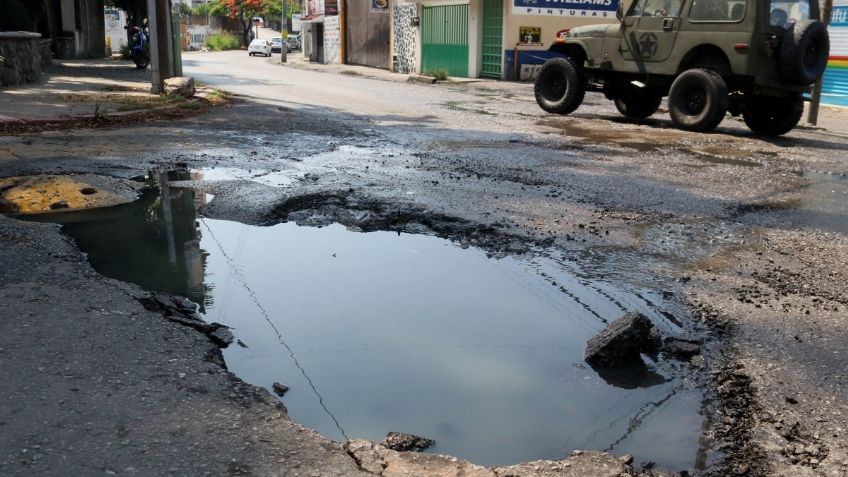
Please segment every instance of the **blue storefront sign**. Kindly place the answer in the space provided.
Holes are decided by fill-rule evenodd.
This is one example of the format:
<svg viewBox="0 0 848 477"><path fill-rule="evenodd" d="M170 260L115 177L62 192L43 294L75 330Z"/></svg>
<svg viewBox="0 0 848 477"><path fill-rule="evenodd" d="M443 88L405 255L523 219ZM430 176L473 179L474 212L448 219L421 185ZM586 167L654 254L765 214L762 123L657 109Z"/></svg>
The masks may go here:
<svg viewBox="0 0 848 477"><path fill-rule="evenodd" d="M607 17L614 16L615 12L618 8L619 0L513 0L513 9L511 13L519 15L537 15L571 17Z"/></svg>

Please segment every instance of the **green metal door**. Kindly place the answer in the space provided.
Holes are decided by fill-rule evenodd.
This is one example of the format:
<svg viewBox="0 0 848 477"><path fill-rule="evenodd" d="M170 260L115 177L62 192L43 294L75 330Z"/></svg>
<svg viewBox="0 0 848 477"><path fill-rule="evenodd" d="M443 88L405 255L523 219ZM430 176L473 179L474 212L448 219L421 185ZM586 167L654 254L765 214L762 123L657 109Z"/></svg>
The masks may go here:
<svg viewBox="0 0 848 477"><path fill-rule="evenodd" d="M483 7L483 34L482 43L481 76L500 79L502 72L502 64L503 52L502 48L503 34L503 0L484 0Z"/></svg>
<svg viewBox="0 0 848 477"><path fill-rule="evenodd" d="M468 77L468 72L469 49L468 44L468 4L427 7L423 7L422 24L422 73L428 73L438 69L446 69L449 76Z"/></svg>

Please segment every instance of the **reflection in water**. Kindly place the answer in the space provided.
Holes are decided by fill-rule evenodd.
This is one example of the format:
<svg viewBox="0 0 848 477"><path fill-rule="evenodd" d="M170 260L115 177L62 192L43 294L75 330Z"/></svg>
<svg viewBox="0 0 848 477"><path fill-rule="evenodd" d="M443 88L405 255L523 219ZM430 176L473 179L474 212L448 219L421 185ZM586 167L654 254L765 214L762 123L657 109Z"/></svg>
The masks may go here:
<svg viewBox="0 0 848 477"><path fill-rule="evenodd" d="M148 190L135 202L114 207L66 213L45 214L25 217L30 220L63 224L63 231L73 237L80 249L87 253L90 263L101 273L112 278L135 283L148 290L159 290L187 297L199 304L203 313L212 299L205 281L205 268L206 254L200 249L201 237L197 222L198 199L191 189L171 189L164 180L159 190ZM170 173L171 181L180 178Z"/></svg>
<svg viewBox="0 0 848 477"><path fill-rule="evenodd" d="M592 366L592 369L609 385L624 389L647 388L665 383L670 380L647 366L643 361L639 361L620 367L610 367Z"/></svg>
<svg viewBox="0 0 848 477"><path fill-rule="evenodd" d="M651 459L671 469L686 469L703 462L700 437L702 396L658 364L599 374L582 364L585 341L625 310L637 310L664 321L643 296L656 296L645 290L634 293L567 272L549 260L489 259L481 249L464 249L437 237L384 232L356 233L337 225L321 228L300 227L294 224L260 227L197 217L196 208L202 206L190 190L162 187L130 205L107 210L55 215L49 219L62 222L101 273L150 288L183 295L203 304L207 320L227 324L247 347L232 346L224 350L228 368L245 381L269 388L275 380L291 386L284 400L293 418L336 440L359 436L379 441L390 431L410 432L437 439L433 452L452 454L491 466L543 458L561 458L573 449L613 449Z"/></svg>

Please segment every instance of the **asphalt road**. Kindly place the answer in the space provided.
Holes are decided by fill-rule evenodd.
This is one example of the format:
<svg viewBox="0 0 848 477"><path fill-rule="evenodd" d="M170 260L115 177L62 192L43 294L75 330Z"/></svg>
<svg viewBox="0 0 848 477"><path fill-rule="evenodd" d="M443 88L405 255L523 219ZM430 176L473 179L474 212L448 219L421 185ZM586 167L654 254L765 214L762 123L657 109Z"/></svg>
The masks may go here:
<svg viewBox="0 0 848 477"><path fill-rule="evenodd" d="M825 131L799 128L780 140L753 137L738 120L727 118L715 134L692 134L673 129L665 113L637 123L623 120L605 98L590 93L583 107L567 118L544 114L534 105L530 85L503 83L419 85L299 69L238 52L185 54L184 69L205 83L236 95L231 104L179 122L156 122L92 131L57 131L1 138L2 177L24 174L90 172L128 179L152 168L221 166L278 170L296 180L290 188L274 188L244 180L194 183L195 187L216 197L202 211L208 217L266 224L287 219L317 225L335 221L362 228L405 227L475 244L496 255L555 251L593 277L663 291L686 328L707 335L701 384L715 402L706 434L719 441L728 458L713 471L717 475L844 475L848 470L847 300L848 250L845 191L848 187L845 138ZM63 475L62 464L82 475L150 465L151 473L208 465L215 476L221 471L273 475L273 463L297 454L294 473L354 475L356 463L339 448L309 433L305 441L291 440L296 424L266 428L267 411L247 402L263 402L264 395L233 377L202 368L210 344L204 338L140 308L123 286L96 275L55 229L3 220L5 279L2 284L6 332L0 337L0 387L11 403L2 407L1 473ZM157 355L173 353L171 333L194 372L157 362ZM224 437L182 453L161 445L218 433ZM222 408L219 415L244 406L242 430L208 412L209 399ZM126 422L153 423L138 443L123 444ZM88 343L92 359L78 358L79 372L63 371L77 343ZM75 316L81 333L73 342L61 337L68 324L60 315ZM122 332L142 340L130 357L121 351ZM161 402L160 411L131 397L142 390ZM105 443L124 446L113 452L115 464L102 461ZM156 325L130 332L126 316ZM86 381L70 392L62 386L68 375ZM70 442L94 442L79 454ZM174 427L173 423L188 418L193 426ZM79 402L54 397L72 392ZM103 326L113 327L101 337L92 337ZM161 365L175 367L171 373L155 372ZM91 299L70 306L81 293ZM141 382L123 377L142 373ZM47 335L51 346L36 346Z"/></svg>

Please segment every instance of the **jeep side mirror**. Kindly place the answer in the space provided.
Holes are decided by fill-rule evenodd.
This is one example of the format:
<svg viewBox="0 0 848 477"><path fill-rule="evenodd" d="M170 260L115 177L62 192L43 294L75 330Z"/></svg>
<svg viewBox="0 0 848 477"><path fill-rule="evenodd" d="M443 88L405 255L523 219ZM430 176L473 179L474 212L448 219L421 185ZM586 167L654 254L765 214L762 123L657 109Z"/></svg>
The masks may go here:
<svg viewBox="0 0 848 477"><path fill-rule="evenodd" d="M623 1L619 0L618 6L616 10L616 18L620 21L622 21L624 17L624 10Z"/></svg>

